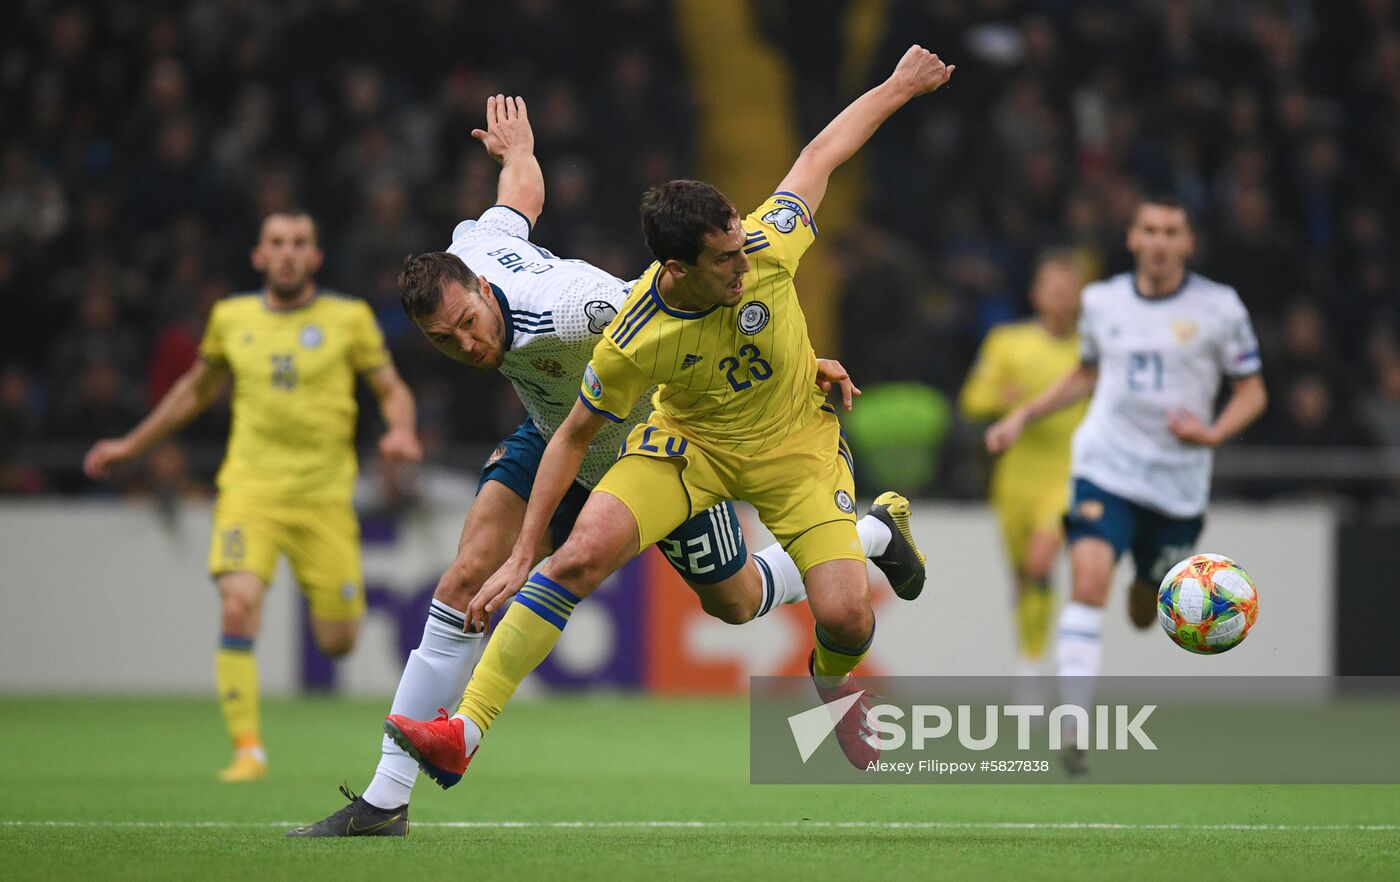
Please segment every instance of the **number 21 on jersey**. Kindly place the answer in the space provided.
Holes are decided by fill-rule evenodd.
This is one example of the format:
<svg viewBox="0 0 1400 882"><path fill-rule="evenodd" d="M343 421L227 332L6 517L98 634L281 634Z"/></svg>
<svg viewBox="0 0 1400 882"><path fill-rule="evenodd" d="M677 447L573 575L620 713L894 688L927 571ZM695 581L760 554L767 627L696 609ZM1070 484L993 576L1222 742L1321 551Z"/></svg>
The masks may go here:
<svg viewBox="0 0 1400 882"><path fill-rule="evenodd" d="M1164 370L1162 353L1155 351L1136 351L1130 353L1128 380L1128 388L1133 391L1161 391Z"/></svg>

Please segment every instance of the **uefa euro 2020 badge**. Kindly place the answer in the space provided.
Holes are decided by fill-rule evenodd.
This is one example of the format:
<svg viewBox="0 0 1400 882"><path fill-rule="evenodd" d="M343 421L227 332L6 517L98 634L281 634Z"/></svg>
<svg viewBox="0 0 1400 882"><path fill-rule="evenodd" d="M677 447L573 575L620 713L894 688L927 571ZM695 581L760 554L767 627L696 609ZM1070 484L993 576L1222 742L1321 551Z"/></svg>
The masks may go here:
<svg viewBox="0 0 1400 882"><path fill-rule="evenodd" d="M599 399L603 393L603 386L592 365L591 364L585 367L584 378L584 386L586 391L590 398Z"/></svg>
<svg viewBox="0 0 1400 882"><path fill-rule="evenodd" d="M320 346L324 340L324 334L321 328L315 324L307 324L300 329L299 336L299 341L302 346L307 349L314 349Z"/></svg>

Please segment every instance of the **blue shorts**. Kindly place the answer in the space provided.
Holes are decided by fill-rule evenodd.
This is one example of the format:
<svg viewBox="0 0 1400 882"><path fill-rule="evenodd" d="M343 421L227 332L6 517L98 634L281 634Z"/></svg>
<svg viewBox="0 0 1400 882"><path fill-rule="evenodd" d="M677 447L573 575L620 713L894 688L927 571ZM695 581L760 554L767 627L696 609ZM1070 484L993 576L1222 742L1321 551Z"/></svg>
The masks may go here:
<svg viewBox="0 0 1400 882"><path fill-rule="evenodd" d="M1115 559L1130 550L1138 577L1156 585L1177 562L1190 556L1203 527L1204 517L1172 518L1110 493L1084 478L1073 478L1070 505L1065 521L1067 543L1082 537L1096 537L1107 541L1114 549Z"/></svg>
<svg viewBox="0 0 1400 882"><path fill-rule="evenodd" d="M658 543L667 560L682 577L695 584L715 584L739 572L747 561L748 554L734 504L726 500L693 517ZM527 420L492 452L481 472L478 490L488 481L498 481L527 501L547 443L531 420ZM554 548L559 548L568 537L590 493L588 488L575 481L569 488L550 521L550 535Z"/></svg>

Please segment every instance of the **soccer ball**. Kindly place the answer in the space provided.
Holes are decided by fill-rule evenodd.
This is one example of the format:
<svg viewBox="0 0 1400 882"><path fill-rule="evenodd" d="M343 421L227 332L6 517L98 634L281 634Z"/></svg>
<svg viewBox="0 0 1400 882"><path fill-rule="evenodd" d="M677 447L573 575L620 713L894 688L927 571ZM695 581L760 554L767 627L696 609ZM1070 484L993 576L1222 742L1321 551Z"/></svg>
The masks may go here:
<svg viewBox="0 0 1400 882"><path fill-rule="evenodd" d="M1164 630L1178 646L1197 654L1214 654L1227 651L1244 640L1257 618L1257 589L1248 574L1235 562L1221 555L1202 553L1177 563L1165 576L1158 590L1158 619Z"/></svg>

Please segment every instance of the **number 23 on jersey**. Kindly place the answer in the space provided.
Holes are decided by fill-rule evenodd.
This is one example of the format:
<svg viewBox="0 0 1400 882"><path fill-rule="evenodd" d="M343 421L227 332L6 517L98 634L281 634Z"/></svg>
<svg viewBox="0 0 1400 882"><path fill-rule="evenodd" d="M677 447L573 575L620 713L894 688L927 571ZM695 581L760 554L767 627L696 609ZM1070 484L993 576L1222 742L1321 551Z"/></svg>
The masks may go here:
<svg viewBox="0 0 1400 882"><path fill-rule="evenodd" d="M772 376L773 372L771 365L763 358L759 349L753 344L744 344L738 351L738 358L729 355L718 362L719 368L723 371L732 390L738 392L750 388L754 382L760 382Z"/></svg>

